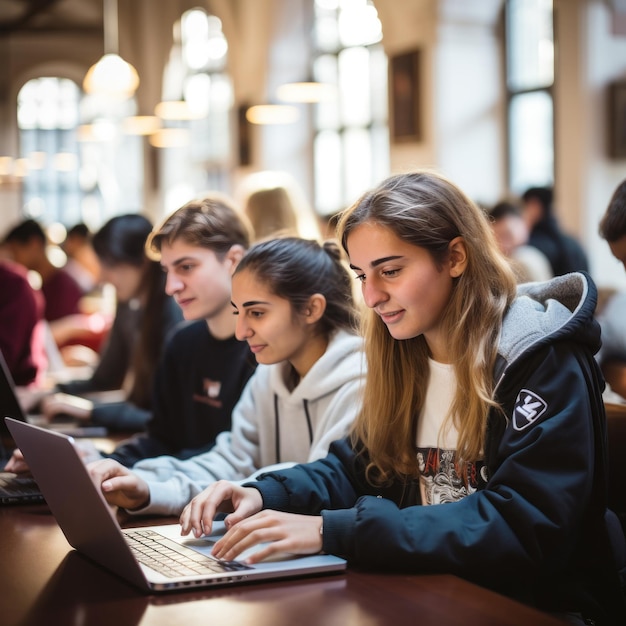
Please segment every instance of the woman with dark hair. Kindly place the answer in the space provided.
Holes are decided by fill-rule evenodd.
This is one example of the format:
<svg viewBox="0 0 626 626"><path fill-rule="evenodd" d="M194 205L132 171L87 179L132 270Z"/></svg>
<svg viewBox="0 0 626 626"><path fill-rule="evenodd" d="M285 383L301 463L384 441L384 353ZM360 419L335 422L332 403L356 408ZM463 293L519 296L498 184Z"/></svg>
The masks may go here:
<svg viewBox="0 0 626 626"><path fill-rule="evenodd" d="M42 411L49 420L60 413L114 429L129 430L142 430L151 416L151 402L153 378L165 338L172 327L182 319L181 311L173 299L164 292L165 277L158 262L147 259L144 246L152 228L151 222L139 213L117 216L108 221L93 237L92 244L101 265L101 279L115 288L117 303L115 318L97 367L90 379L65 382L57 386L59 392L42 399ZM125 400L120 402L93 402L82 397L90 392L125 390Z"/></svg>
<svg viewBox="0 0 626 626"><path fill-rule="evenodd" d="M131 470L111 460L100 461L90 466L90 471L109 502L141 514L178 514L195 495L202 501L201 490L219 479L240 480L269 465L302 462L325 457L331 442L347 433L358 410L365 369L361 338L355 332L355 310L352 297L352 281L342 261L339 246L333 242L320 243L297 238L280 238L256 244L244 256L233 273L231 302L236 318L236 337L248 344L258 364L233 410L231 429L218 434L213 449L184 460L169 456L146 459L134 465Z"/></svg>

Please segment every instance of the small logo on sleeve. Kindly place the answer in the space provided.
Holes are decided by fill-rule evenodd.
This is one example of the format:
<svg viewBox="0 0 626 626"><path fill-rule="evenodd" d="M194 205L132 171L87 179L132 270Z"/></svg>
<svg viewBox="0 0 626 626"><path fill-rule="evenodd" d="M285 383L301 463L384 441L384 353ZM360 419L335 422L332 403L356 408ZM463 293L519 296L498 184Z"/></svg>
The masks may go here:
<svg viewBox="0 0 626 626"><path fill-rule="evenodd" d="M540 397L531 391L522 389L519 393L515 403L513 414L513 425L516 431L522 431L534 423L547 409L547 403Z"/></svg>

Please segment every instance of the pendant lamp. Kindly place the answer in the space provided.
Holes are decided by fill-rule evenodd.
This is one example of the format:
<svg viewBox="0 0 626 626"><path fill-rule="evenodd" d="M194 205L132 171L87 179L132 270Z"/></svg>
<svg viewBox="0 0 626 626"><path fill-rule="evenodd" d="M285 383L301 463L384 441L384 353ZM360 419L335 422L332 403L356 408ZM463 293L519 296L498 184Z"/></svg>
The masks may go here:
<svg viewBox="0 0 626 626"><path fill-rule="evenodd" d="M118 53L118 21L117 0L103 0L104 56L88 70L83 81L83 88L86 93L116 99L126 99L133 96L139 84L139 77L134 67L122 59Z"/></svg>

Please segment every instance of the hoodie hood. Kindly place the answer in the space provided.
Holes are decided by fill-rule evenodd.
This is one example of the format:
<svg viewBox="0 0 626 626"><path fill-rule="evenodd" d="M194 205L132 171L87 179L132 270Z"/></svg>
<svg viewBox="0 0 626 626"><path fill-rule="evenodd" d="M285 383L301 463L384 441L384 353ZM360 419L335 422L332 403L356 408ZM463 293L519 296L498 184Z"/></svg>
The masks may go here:
<svg viewBox="0 0 626 626"><path fill-rule="evenodd" d="M597 298L597 290L591 278L585 272L577 272L557 277L547 282L519 284L517 297L513 302L505 316L501 333L496 368L496 380L498 380L512 364L523 356L530 355L547 344L562 340L574 341L587 347L593 355L600 349L600 328L594 317Z"/></svg>
<svg viewBox="0 0 626 626"><path fill-rule="evenodd" d="M290 364L282 363L278 366L271 366L270 383L272 388L279 397L281 401L291 403L313 402L335 392L349 382L358 380L362 377L365 366L365 357L363 351L363 338L343 330L338 330L331 336L327 349L299 383L295 389L291 390L285 385L288 375Z"/></svg>

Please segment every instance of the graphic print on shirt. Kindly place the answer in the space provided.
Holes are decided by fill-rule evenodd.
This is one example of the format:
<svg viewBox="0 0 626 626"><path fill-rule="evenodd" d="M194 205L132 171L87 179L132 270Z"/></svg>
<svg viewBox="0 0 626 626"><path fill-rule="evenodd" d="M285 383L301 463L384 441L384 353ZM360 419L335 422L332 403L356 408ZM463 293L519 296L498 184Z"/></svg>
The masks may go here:
<svg viewBox="0 0 626 626"><path fill-rule="evenodd" d="M218 398L221 390L221 382L212 380L208 378L203 378L203 388L204 394L194 394L193 398L195 401L210 405L216 408L222 408L222 401Z"/></svg>
<svg viewBox="0 0 626 626"><path fill-rule="evenodd" d="M513 426L515 430L520 431L524 430L536 421L547 409L547 404L543 399L533 392L523 388L519 393L516 400L513 412Z"/></svg>
<svg viewBox="0 0 626 626"><path fill-rule="evenodd" d="M426 505L447 503L457 501L473 493L486 484L486 467L482 461L467 465L467 483L463 480L456 462L456 451L429 447L431 448L417 448L417 459L420 472L420 487L422 503Z"/></svg>

